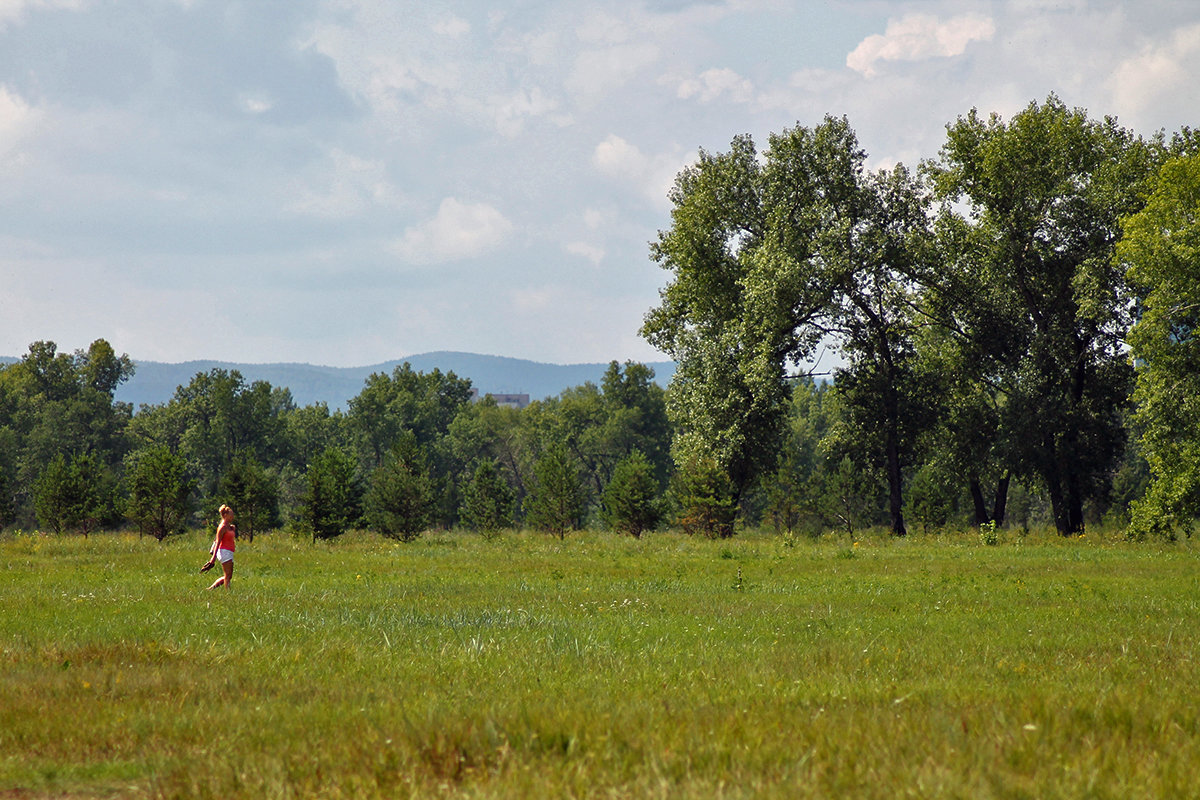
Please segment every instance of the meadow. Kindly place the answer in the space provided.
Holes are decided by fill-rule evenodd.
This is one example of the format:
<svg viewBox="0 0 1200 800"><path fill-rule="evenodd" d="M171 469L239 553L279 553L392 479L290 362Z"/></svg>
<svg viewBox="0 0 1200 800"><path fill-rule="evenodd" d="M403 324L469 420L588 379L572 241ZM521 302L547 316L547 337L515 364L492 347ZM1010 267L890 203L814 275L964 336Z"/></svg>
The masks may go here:
<svg viewBox="0 0 1200 800"><path fill-rule="evenodd" d="M232 591L204 592L213 575L198 575L209 539L198 532L161 543L126 533L71 537L21 533L0 534L0 797L279 798L283 797L868 798L1102 798L1198 796L1194 770L1200 762L1200 548L1187 542L1127 544L1115 538L1001 534L998 546L985 546L976 535L799 539L749 533L721 542L662 532L637 540L596 532L569 534L565 541L525 531L489 540L469 534L429 534L407 545L360 533L317 544L276 532L239 544Z"/></svg>

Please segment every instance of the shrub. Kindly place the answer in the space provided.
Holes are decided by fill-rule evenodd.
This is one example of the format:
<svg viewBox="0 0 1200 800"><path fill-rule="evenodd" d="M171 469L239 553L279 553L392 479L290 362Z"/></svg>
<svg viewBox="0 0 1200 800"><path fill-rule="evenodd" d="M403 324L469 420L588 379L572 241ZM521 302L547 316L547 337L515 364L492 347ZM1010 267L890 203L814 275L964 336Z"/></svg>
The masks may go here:
<svg viewBox="0 0 1200 800"><path fill-rule="evenodd" d="M427 466L410 434L410 439L402 440L386 457L383 464L372 473L365 501L367 521L370 527L387 537L407 541L415 540L427 526L433 503L433 490Z"/></svg>
<svg viewBox="0 0 1200 800"><path fill-rule="evenodd" d="M732 536L736 514L732 482L726 473L710 458L698 458L691 461L676 473L675 495L677 510L677 522L684 531L690 534L701 533L711 538L726 538Z"/></svg>
<svg viewBox="0 0 1200 800"><path fill-rule="evenodd" d="M78 530L86 536L103 521L113 517L117 502L116 483L105 467L93 453L87 452L69 458L61 454L52 459L35 486L34 498L35 512L41 525L60 533L66 530Z"/></svg>
<svg viewBox="0 0 1200 800"><path fill-rule="evenodd" d="M821 513L827 523L843 528L852 539L856 530L863 526L863 517L868 516L873 505L872 498L876 488L869 475L860 471L848 456L843 456L836 464L835 469L828 469L830 461L826 462L821 489Z"/></svg>
<svg viewBox="0 0 1200 800"><path fill-rule="evenodd" d="M483 461L478 465L464 490L461 511L463 521L469 528L483 532L485 536L512 525L515 502L514 492L493 461Z"/></svg>
<svg viewBox="0 0 1200 800"><path fill-rule="evenodd" d="M640 451L634 450L631 454L619 461L614 469L613 476L605 488L602 500L605 520L616 530L626 532L639 539L643 531L655 528L663 516L658 482L655 478L652 465Z"/></svg>
<svg viewBox="0 0 1200 800"><path fill-rule="evenodd" d="M362 488L356 474L356 465L353 457L339 448L329 447L311 462L306 473L306 488L301 499L302 519L312 534L314 542L317 538L334 538L358 523L361 513Z"/></svg>
<svg viewBox="0 0 1200 800"><path fill-rule="evenodd" d="M586 505L586 498L579 468L563 446L555 445L540 457L534 467L534 483L525 501L525 508L529 524L535 528L556 534L563 539L566 531L579 527Z"/></svg>
<svg viewBox="0 0 1200 800"><path fill-rule="evenodd" d="M924 532L934 529L944 528L950 521L955 511L957 496L957 488L955 482L939 472L934 465L926 465L917 471L910 481L906 495L905 515L919 524Z"/></svg>
<svg viewBox="0 0 1200 800"><path fill-rule="evenodd" d="M131 454L126 465L130 494L126 512L128 517L137 524L142 533L151 535L160 541L169 535L183 532L192 513L192 501L195 481L188 476L186 460L166 447L157 447Z"/></svg>

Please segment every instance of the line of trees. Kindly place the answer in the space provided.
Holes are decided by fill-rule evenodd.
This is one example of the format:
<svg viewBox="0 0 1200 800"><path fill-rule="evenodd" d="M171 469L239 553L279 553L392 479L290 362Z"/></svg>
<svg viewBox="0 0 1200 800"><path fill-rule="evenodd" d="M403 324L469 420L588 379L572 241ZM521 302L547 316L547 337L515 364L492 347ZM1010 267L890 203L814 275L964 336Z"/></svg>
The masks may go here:
<svg viewBox="0 0 1200 800"><path fill-rule="evenodd" d="M237 371L199 372L166 403L133 409L112 399L116 386L134 372L132 362L99 339L86 351L59 353L54 342L35 342L21 361L0 369L0 522L82 533L129 523L160 539L196 524L225 502L234 507L244 536L290 523L321 539L361 526L404 541L431 527L463 526L491 532L522 523L561 534L596 520L637 535L657 524L671 468L664 390L653 381L653 370L639 363L610 363L599 386L589 383L519 410L496 405L490 398L471 403L471 383L448 372L419 373L405 363L390 374L372 374L343 414L321 403L299 408L288 390L259 380L248 385Z"/></svg>
<svg viewBox="0 0 1200 800"><path fill-rule="evenodd" d="M738 519L790 531L888 526L894 534L957 524L1052 524L1065 536L1106 515L1126 526L1133 538L1189 532L1200 501L1200 137L1190 130L1144 138L1050 97L1007 120L970 113L950 125L940 154L911 171L902 165L871 171L847 119L837 118L775 134L761 153L749 137L736 137L727 153L706 153L674 183L672 224L652 246L652 256L671 276L641 333L679 365L668 391L642 363L610 364L599 386L588 383L518 410L470 400L470 381L438 371L372 374L345 412L295 404L288 390L222 370L199 373L166 403L133 409L112 396L135 367L102 339L70 355L37 341L21 361L0 369L0 523L83 532L130 523L159 538L196 524L224 501L235 507L244 534L288 525L323 538L360 526L406 540L431 527L494 530L524 524L558 534L591 524L639 535L666 520L690 532L730 536ZM831 381L816 380L796 368L830 345L842 356Z"/></svg>
<svg viewBox="0 0 1200 800"><path fill-rule="evenodd" d="M674 185L672 225L653 245L653 256L672 276L642 333L679 363L669 402L676 460L684 467L709 461L726 474L740 506L766 481L775 497L787 496L799 454L788 438L789 389L796 364L810 360L822 342L834 342L844 361L834 378L840 415L826 444L846 493L885 486L888 525L897 536L907 533L906 508L925 515L962 492L970 498L974 523L1005 522L1013 486L1028 487L1048 500L1054 526L1065 536L1083 531L1088 511L1139 497L1137 445L1143 447L1149 493L1134 505L1133 536L1177 530L1195 515L1200 471L1195 385L1197 372L1196 136L1191 130L1146 139L1051 97L1006 120L970 113L950 125L940 154L911 172L902 165L870 172L854 133L844 117L772 135L761 153L749 137L738 137L727 153L705 153Z"/></svg>

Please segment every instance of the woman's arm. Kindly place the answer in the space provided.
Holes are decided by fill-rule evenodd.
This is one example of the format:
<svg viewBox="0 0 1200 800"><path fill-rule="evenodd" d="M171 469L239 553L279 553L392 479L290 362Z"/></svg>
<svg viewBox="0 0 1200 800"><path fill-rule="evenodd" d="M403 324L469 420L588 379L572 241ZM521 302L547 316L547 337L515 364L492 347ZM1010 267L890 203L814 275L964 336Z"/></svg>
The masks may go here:
<svg viewBox="0 0 1200 800"><path fill-rule="evenodd" d="M210 563L215 563L217 556L217 551L219 548L221 537L225 523L222 521L217 527L217 528L213 543L210 549Z"/></svg>

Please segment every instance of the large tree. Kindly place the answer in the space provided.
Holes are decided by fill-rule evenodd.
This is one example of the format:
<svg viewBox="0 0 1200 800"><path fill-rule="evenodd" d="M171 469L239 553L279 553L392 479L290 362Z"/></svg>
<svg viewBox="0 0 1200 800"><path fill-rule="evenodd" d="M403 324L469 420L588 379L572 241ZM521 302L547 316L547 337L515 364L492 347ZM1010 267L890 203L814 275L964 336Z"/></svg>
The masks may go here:
<svg viewBox="0 0 1200 800"><path fill-rule="evenodd" d="M374 373L368 377L361 392L349 401L348 423L360 435L365 458L376 466L382 465L385 458L406 431L410 431L419 447L427 448L446 435L453 419L470 398L470 380L458 378L453 372L443 373L436 369L428 373L417 372L406 362L394 369L391 375Z"/></svg>
<svg viewBox="0 0 1200 800"><path fill-rule="evenodd" d="M436 522L449 527L456 519L459 502L455 480L461 470L448 435L453 420L471 399L471 381L435 369L428 373L416 372L407 362L395 368L391 374L375 373L368 378L361 392L350 401L347 419L350 430L359 437L360 458L368 469L383 467L388 454L402 439L411 434L426 460L434 498L432 513Z"/></svg>
<svg viewBox="0 0 1200 800"><path fill-rule="evenodd" d="M927 166L943 204L939 229L956 242L948 260L927 276L940 322L957 336L976 377L999 393L1000 425L1015 463L1027 477L1040 479L1049 496L1057 529L1064 535L1083 530L1085 501L1102 493L1109 470L1122 449L1122 412L1133 376L1122 346L1129 306L1122 275L1112 260L1122 217L1140 208L1155 150L1110 119L1096 121L1052 96L1044 104L1032 103L1006 123L997 114L985 119L974 111L952 123L938 161Z"/></svg>
<svg viewBox="0 0 1200 800"><path fill-rule="evenodd" d="M675 277L662 293L662 305L649 313L642 333L654 344L680 361L668 400L676 430L676 461L684 465L713 461L730 475L738 500L758 476L776 465L789 395L788 375L828 336L837 339L847 363L837 379L862 440L862 467L877 467L888 483L891 530L903 535L903 481L915 440L917 382L913 380L914 283L911 277L927 225L925 198L917 182L902 168L871 174L865 168L866 155L845 118L827 118L816 128L797 127L773 136L761 158L748 138L737 138L728 154L703 155L697 165L682 173L673 192L673 227L660 235L652 253Z"/></svg>
<svg viewBox="0 0 1200 800"><path fill-rule="evenodd" d="M248 385L238 370L214 369L197 373L187 385L177 387L175 394L168 404L141 408L130 427L131 435L139 445L167 447L185 457L194 468L201 496L206 503L215 500L225 477L237 457L251 457L261 465L277 465L289 454L286 417L296 409L290 390L257 380Z"/></svg>
<svg viewBox="0 0 1200 800"><path fill-rule="evenodd" d="M929 383L922 373L915 345L923 319L916 311L920 293L914 277L927 250L926 196L903 166L873 174L860 174L854 190L847 189L836 220L821 237L818 253L823 260L844 263L844 280L835 293L829 331L835 335L847 366L835 371L835 390L841 395L846 438L856 439L859 465L879 470L888 485L888 522L894 535L906 534L903 512L905 476L913 464L920 434L930 425Z"/></svg>
<svg viewBox="0 0 1200 800"><path fill-rule="evenodd" d="M1147 496L1133 506L1131 534L1137 538L1152 532L1172 537L1180 527L1189 531L1200 508L1200 155L1168 161L1160 171L1155 190L1144 209L1124 222L1125 236L1117 248L1120 261L1128 266L1128 275L1142 296L1139 319L1131 331L1130 340L1137 365L1136 418L1143 432L1141 442L1153 476Z"/></svg>
<svg viewBox="0 0 1200 800"><path fill-rule="evenodd" d="M108 472L117 471L128 448L126 432L132 412L130 405L113 401L113 390L134 371L128 356L116 356L107 341L98 338L86 351L76 351L73 355L59 352L54 341L38 341L31 344L27 355L16 363L0 368L0 445L4 446L3 467L8 475L0 505L17 514L27 511L37 483L55 458L87 453L99 461Z"/></svg>
<svg viewBox="0 0 1200 800"><path fill-rule="evenodd" d="M677 465L712 462L731 477L736 499L777 460L789 392L788 369L808 359L824 334L832 299L855 266L854 260L822 258L820 241L842 222L841 211L859 192L863 153L845 119L828 118L816 128L797 127L770 137L768 149L760 156L750 136L737 137L726 154L701 153L698 163L681 172L671 193L673 225L652 245L652 257L673 276L661 293L661 304L649 312L641 332L649 341L679 363L668 394L668 411L674 426L674 449Z"/></svg>

